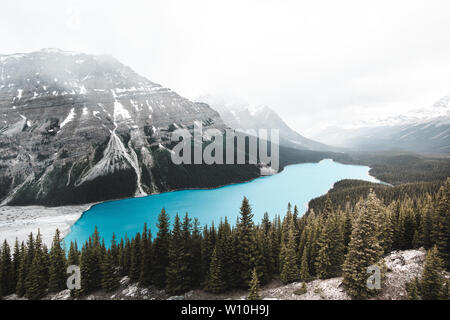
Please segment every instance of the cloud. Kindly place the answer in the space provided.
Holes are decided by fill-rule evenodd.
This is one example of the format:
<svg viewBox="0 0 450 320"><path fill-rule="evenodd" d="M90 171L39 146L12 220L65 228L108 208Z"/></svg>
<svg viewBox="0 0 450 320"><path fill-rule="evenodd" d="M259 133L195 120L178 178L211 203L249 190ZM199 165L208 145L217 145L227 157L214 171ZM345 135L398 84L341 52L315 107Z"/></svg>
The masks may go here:
<svg viewBox="0 0 450 320"><path fill-rule="evenodd" d="M162 84L190 98L207 93L230 92L254 104L266 104L279 112L292 127L303 133L314 132L325 126L385 112L401 111L428 105L450 91L448 80L450 73L450 43L448 39L450 2L445 0L351 1L237 0L219 1L211 0L91 1L83 0L71 2L46 0L35 2L21 0L2 4L3 17L0 21L0 52L5 53L34 51L47 46L90 53L106 53L114 56L151 80Z"/></svg>

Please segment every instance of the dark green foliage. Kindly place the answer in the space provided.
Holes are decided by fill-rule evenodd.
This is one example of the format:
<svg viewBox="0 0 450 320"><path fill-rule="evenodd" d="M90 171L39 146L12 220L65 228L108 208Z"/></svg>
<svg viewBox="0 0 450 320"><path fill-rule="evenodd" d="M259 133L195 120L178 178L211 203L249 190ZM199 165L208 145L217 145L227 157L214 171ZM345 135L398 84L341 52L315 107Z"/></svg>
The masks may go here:
<svg viewBox="0 0 450 320"><path fill-rule="evenodd" d="M67 266L65 252L61 247L61 243L60 234L59 230L57 229L54 237L50 253L49 279L49 292L58 292L64 289L66 285L66 277L67 279L66 270Z"/></svg>
<svg viewBox="0 0 450 320"><path fill-rule="evenodd" d="M1 248L0 267L0 297L8 295L14 292L14 272L13 263L11 260L11 253L10 248L8 244L5 240Z"/></svg>
<svg viewBox="0 0 450 320"><path fill-rule="evenodd" d="M142 267L141 262L142 264L142 257L141 238L140 233L137 233L135 237L131 241L131 255L130 270L129 274L130 276L130 280L133 282L137 282L140 278L141 271Z"/></svg>
<svg viewBox="0 0 450 320"><path fill-rule="evenodd" d="M119 286L119 279L118 274L113 262L113 258L110 251L109 251L106 256L103 262L102 267L102 271L101 288L108 292L112 292L118 288Z"/></svg>
<svg viewBox="0 0 450 320"><path fill-rule="evenodd" d="M353 298L360 299L366 298L372 293L367 287L367 268L372 265L377 264L382 255L383 251L380 245L378 236L380 231L379 226L379 216L382 212L383 208L375 193L371 192L366 200L358 205L356 209L357 216L353 227L347 255L343 268L343 282L349 295Z"/></svg>
<svg viewBox="0 0 450 320"><path fill-rule="evenodd" d="M155 239L153 247L154 247L154 259L158 262L154 267L153 280L154 284L161 288L164 288L166 284L166 270L168 266L169 260L169 243L170 239L169 226L169 218L164 209L163 208L158 218L158 232Z"/></svg>
<svg viewBox="0 0 450 320"><path fill-rule="evenodd" d="M239 239L237 250L237 254L239 261L239 263L237 271L240 277L240 282L242 286L248 286L252 276L253 262L253 254L252 249L254 240L252 235L254 226L252 218L254 218L247 198L244 197L240 210L240 214L239 221L237 225L237 231Z"/></svg>
<svg viewBox="0 0 450 320"><path fill-rule="evenodd" d="M187 278L189 264L186 264L186 255L181 228L180 220L177 214L175 217L173 231L172 229L169 245L169 251L168 255L169 263L166 272L166 288L167 292L174 295L186 292L190 288L189 278Z"/></svg>
<svg viewBox="0 0 450 320"><path fill-rule="evenodd" d="M249 294L247 299L250 300L261 300L260 291L259 282L256 269L257 268L253 269L252 276L249 286Z"/></svg>
<svg viewBox="0 0 450 320"><path fill-rule="evenodd" d="M445 183L439 191L437 199L437 205L435 215L435 220L434 224L433 237L437 247L440 256L443 260L445 268L450 269L450 178L447 178Z"/></svg>
<svg viewBox="0 0 450 320"><path fill-rule="evenodd" d="M221 293L225 291L226 289L226 284L223 278L222 266L217 254L217 248L214 248L213 253L211 259L209 275L208 281L205 289L210 292L215 293Z"/></svg>
<svg viewBox="0 0 450 320"><path fill-rule="evenodd" d="M423 300L434 300L446 298L446 292L444 291L444 287L446 283L445 279L443 275L443 262L439 255L437 247L436 246L429 250L426 257L425 264L421 278L419 284L419 289L420 295Z"/></svg>
<svg viewBox="0 0 450 320"><path fill-rule="evenodd" d="M147 286L151 283L152 279L153 255L151 237L151 231L147 230L147 226L145 223L142 235L141 248L141 257L140 276L139 281L142 286ZM112 252L112 247L111 250Z"/></svg>
<svg viewBox="0 0 450 320"><path fill-rule="evenodd" d="M35 243L34 248L34 252L31 264L28 271L26 275L25 294L26 298L31 299L39 299L43 297L46 293L48 286L48 273L47 275L48 266L46 257L47 253L43 247L40 233L38 232Z"/></svg>

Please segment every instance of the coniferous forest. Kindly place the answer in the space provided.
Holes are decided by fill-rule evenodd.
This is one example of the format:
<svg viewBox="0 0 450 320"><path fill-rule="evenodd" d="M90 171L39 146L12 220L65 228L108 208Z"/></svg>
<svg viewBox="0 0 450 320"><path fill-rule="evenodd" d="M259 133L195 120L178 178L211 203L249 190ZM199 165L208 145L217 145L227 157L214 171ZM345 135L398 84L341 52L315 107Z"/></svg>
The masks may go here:
<svg viewBox="0 0 450 320"><path fill-rule="evenodd" d="M70 291L73 297L81 298L100 289L110 293L119 287L119 280L124 276L144 287L152 285L174 295L200 288L212 293L221 293L237 289L248 289L248 299L260 299L260 287L276 278L287 284L300 281L304 283L314 280L342 276L346 292L354 299L364 299L375 297L379 291L367 289L367 266L378 265L382 273L386 270L381 258L392 251L424 247L427 251L423 274L408 284L408 299L450 299L450 284L444 273L450 270L450 177L444 183L416 183L396 187L382 186L375 188L369 184L351 180L338 183L327 195L311 201L309 211L300 217L298 207L287 204L287 214L269 219L267 212L261 222L254 221L251 206L247 198L243 199L237 221L233 224L225 217L218 225L202 226L187 214L170 217L163 208L159 214L157 234L153 235L147 225L132 238L113 239L107 247L96 228L86 244L71 243L68 249L62 248L61 235L57 229L50 249L43 244L40 233L30 234L26 243L16 241L12 246L5 241L0 250L0 296L15 294L31 299L39 299L50 293L66 289L67 265L79 265L81 270L81 289Z"/></svg>

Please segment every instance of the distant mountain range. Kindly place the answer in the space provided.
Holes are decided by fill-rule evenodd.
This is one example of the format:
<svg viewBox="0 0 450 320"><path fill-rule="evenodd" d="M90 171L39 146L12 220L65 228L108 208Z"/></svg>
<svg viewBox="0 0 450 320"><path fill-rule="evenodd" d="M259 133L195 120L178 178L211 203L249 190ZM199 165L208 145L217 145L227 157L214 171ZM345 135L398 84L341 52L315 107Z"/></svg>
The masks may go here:
<svg viewBox="0 0 450 320"><path fill-rule="evenodd" d="M450 153L450 95L442 98L431 106L409 112L393 117L382 118L375 121L361 124L352 128L330 127L315 135L315 139L340 147L368 151L394 149L404 150L418 152L441 153L447 154Z"/></svg>
<svg viewBox="0 0 450 320"><path fill-rule="evenodd" d="M267 106L252 106L242 101L238 101L235 99L229 99L211 95L206 95L196 98L196 101L204 102L208 104L219 113L225 124L234 129L249 130L267 129L270 135L270 129L279 129L279 141L281 145L296 149L307 150L330 151L336 149L305 137L290 128L276 112Z"/></svg>

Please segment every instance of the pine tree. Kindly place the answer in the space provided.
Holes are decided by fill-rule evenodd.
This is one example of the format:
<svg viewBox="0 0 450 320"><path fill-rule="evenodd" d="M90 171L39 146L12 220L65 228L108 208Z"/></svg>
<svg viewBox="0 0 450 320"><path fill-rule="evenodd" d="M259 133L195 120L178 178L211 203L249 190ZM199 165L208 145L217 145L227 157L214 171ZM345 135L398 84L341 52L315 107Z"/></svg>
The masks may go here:
<svg viewBox="0 0 450 320"><path fill-rule="evenodd" d="M152 264L153 257L152 252L151 231L147 229L147 224L144 224L144 229L142 234L141 257L142 255L140 275L139 281L141 285L146 286L150 285L152 280L152 270L153 262Z"/></svg>
<svg viewBox="0 0 450 320"><path fill-rule="evenodd" d="M309 272L308 255L308 251L306 247L304 251L303 249L303 252L301 260L300 275L300 280L302 280L304 282L308 281L311 277Z"/></svg>
<svg viewBox="0 0 450 320"><path fill-rule="evenodd" d="M16 237L14 248L13 258L12 260L13 274L12 289L14 292L16 288L19 275L20 263L21 263L22 255L21 248L20 248L18 239Z"/></svg>
<svg viewBox="0 0 450 320"><path fill-rule="evenodd" d="M29 299L33 300L42 298L45 294L48 286L46 270L48 267L46 264L45 253L42 246L42 242L40 232L38 232L34 246L34 253L32 262L29 270L26 275L25 296Z"/></svg>
<svg viewBox="0 0 450 320"><path fill-rule="evenodd" d="M131 282L136 282L139 280L142 267L142 261L141 256L142 252L141 245L141 240L140 233L137 233L135 237L135 238L132 239L131 244L131 257L130 270L129 274Z"/></svg>
<svg viewBox="0 0 450 320"><path fill-rule="evenodd" d="M432 235L433 225L432 220L433 204L431 195L428 192L425 196L424 204L423 202L421 210L420 208L421 213L420 228L419 235L420 233L420 241L419 246L423 246L427 250L431 248L432 244Z"/></svg>
<svg viewBox="0 0 450 320"><path fill-rule="evenodd" d="M118 247L115 233L113 233L112 236L110 250L112 262L114 266L119 266L119 247Z"/></svg>
<svg viewBox="0 0 450 320"><path fill-rule="evenodd" d="M75 242L71 242L69 251L68 256L68 266L73 265L77 265L77 267L80 263L79 252L78 253L77 243Z"/></svg>
<svg viewBox="0 0 450 320"><path fill-rule="evenodd" d="M250 300L261 300L260 291L259 282L256 269L253 269L252 276L249 286L249 294L247 299Z"/></svg>
<svg viewBox="0 0 450 320"><path fill-rule="evenodd" d="M193 252L192 229L192 222L187 212L186 211L181 228L181 234L182 240L181 244L182 248L182 262L185 267L182 274L184 290L187 290L195 285L194 280L193 282L194 276L194 267L195 263L193 260Z"/></svg>
<svg viewBox="0 0 450 320"><path fill-rule="evenodd" d="M103 289L108 292L111 292L115 290L119 287L119 279L116 268L114 267L113 258L110 250L106 255L102 265L102 276L101 285L102 289Z"/></svg>
<svg viewBox="0 0 450 320"><path fill-rule="evenodd" d="M169 264L166 270L166 291L171 294L180 294L186 292L189 288L189 284L186 280L185 275L186 275L187 267L184 263L185 260L184 255L185 255L181 230L180 220L177 213L175 217L174 224L169 244Z"/></svg>
<svg viewBox="0 0 450 320"><path fill-rule="evenodd" d="M435 241L440 257L442 258L444 263L444 267L450 270L450 178L447 178L446 182L440 189L438 195L438 201L435 214L435 220L433 233L433 237Z"/></svg>
<svg viewBox="0 0 450 320"><path fill-rule="evenodd" d="M316 266L316 273L319 278L324 279L338 275L340 272L341 266L343 262L344 249L344 232L343 225L339 219L339 215L331 211L327 215L328 217L323 228L322 229L318 241L318 250L315 264Z"/></svg>
<svg viewBox="0 0 450 320"><path fill-rule="evenodd" d="M444 291L445 279L443 275L443 262L439 255L437 247L436 246L429 250L426 257L423 272L420 281L420 294L423 300L433 300L442 299L444 296Z"/></svg>
<svg viewBox="0 0 450 320"><path fill-rule="evenodd" d="M158 218L158 232L155 239L153 247L154 247L154 258L157 262L154 266L153 280L155 285L161 288L165 287L166 283L166 270L169 263L169 252L168 254L170 237L169 228L169 218L164 209L163 208Z"/></svg>
<svg viewBox="0 0 450 320"><path fill-rule="evenodd" d="M300 275L296 259L296 246L294 232L294 227L293 223L290 223L289 226L289 230L287 240L288 240L287 244L282 243L282 248L280 256L281 270L280 278L283 283L290 283L299 280ZM293 221L291 217L291 222Z"/></svg>
<svg viewBox="0 0 450 320"><path fill-rule="evenodd" d="M239 240L237 250L239 261L239 265L236 267L240 277L240 282L241 286L248 286L252 276L253 262L252 260L253 256L252 247L253 235L253 231L254 225L252 220L253 216L252 211L247 198L244 196L240 210L240 214L239 221L237 227L238 236Z"/></svg>
<svg viewBox="0 0 450 320"><path fill-rule="evenodd" d="M211 260L209 275L207 285L205 289L210 292L215 293L215 294L224 292L226 288L226 284L223 278L222 267L218 258L217 253L217 248L214 248Z"/></svg>
<svg viewBox="0 0 450 320"><path fill-rule="evenodd" d="M101 288L102 276L102 250L100 242L100 238L97 227L95 227L94 233L85 244L82 249L80 260L81 282L81 294L88 294L93 291L97 290Z"/></svg>
<svg viewBox="0 0 450 320"><path fill-rule="evenodd" d="M14 290L14 275L13 264L11 260L11 253L10 248L6 240L4 240L1 250L0 265L0 298L2 295L5 296L11 294Z"/></svg>
<svg viewBox="0 0 450 320"><path fill-rule="evenodd" d="M31 232L28 238L26 247L23 247L23 253L21 263L19 269L18 279L16 287L16 293L20 298L25 294L26 288L26 279L30 269L34 255L34 238Z"/></svg>
<svg viewBox="0 0 450 320"><path fill-rule="evenodd" d="M65 253L61 247L61 243L60 234L59 230L57 229L54 236L50 254L49 284L49 292L58 292L64 289L66 284L66 260Z"/></svg>
<svg viewBox="0 0 450 320"><path fill-rule="evenodd" d="M193 222L192 241L192 246L191 250L192 258L191 263L192 277L193 285L198 286L202 281L202 258L201 254L202 240L199 221L196 217Z"/></svg>
<svg viewBox="0 0 450 320"><path fill-rule="evenodd" d="M368 267L377 263L381 258L383 250L379 243L379 220L378 216L381 212L382 207L374 192L371 190L366 200L357 204L357 217L353 225L349 248L343 268L343 282L349 295L353 298L362 299L368 297L371 292L367 287L367 280L368 276L367 271Z"/></svg>
<svg viewBox="0 0 450 320"><path fill-rule="evenodd" d="M408 284L408 286L407 290L408 296L407 295L408 300L421 300L420 291L420 286L418 278L416 277L415 279Z"/></svg>

